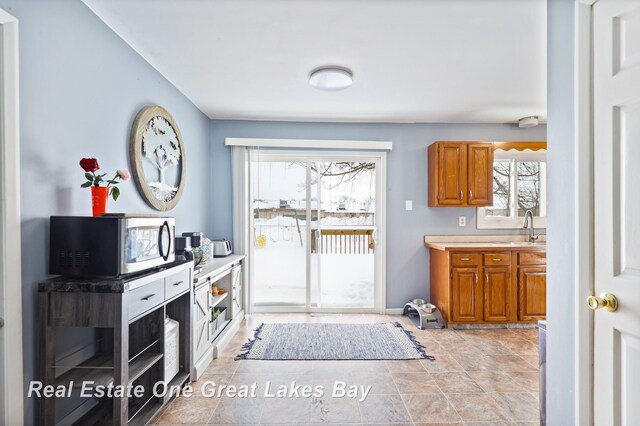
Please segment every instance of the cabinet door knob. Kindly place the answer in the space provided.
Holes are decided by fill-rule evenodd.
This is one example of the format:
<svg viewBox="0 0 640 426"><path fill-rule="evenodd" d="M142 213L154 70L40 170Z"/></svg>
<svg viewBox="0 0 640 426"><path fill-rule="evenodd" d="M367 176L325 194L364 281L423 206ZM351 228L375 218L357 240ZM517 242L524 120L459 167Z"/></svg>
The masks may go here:
<svg viewBox="0 0 640 426"><path fill-rule="evenodd" d="M458 196L458 200L462 200L463 198L463 192L464 191L460 190Z"/></svg>

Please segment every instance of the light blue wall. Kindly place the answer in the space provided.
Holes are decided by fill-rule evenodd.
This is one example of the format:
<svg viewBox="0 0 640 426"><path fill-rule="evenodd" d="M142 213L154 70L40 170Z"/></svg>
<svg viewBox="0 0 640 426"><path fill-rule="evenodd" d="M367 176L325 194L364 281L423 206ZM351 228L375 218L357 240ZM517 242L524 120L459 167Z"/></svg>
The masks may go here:
<svg viewBox="0 0 640 426"><path fill-rule="evenodd" d="M118 168L128 168L128 140L133 119L140 108L150 104L160 104L172 113L180 128L185 142L187 163L186 187L179 206L168 214L176 216L178 231L205 229L209 216L207 212L207 195L210 120L191 104L187 99L114 33L79 0L0 0L0 7L18 18L20 30L22 235L25 380L34 379L37 335L36 284L48 275L48 216L53 215L91 215L89 190L79 188L84 178L78 162L81 157L96 157L105 171L113 172ZM109 211L151 213L130 181L121 185L122 195L117 202L110 202ZM34 402L33 398L26 401L26 424L33 424Z"/></svg>
<svg viewBox="0 0 640 426"><path fill-rule="evenodd" d="M549 0L547 4L548 26L548 141L550 148L548 154L548 181L557 183L548 187L549 210L548 229L547 302L547 425L574 425L574 347L575 293L574 288L575 234L574 230L575 198L572 188L576 177L574 165L575 154L574 149L574 27L575 0Z"/></svg>
<svg viewBox="0 0 640 426"><path fill-rule="evenodd" d="M544 125L529 129L520 129L514 125L468 124L359 124L238 121L213 121L211 131L212 199L216 201L212 208L212 219L209 230L210 235L232 239L230 149L224 146L225 137L285 138L359 140L385 140L394 142L393 149L388 155L387 234L387 307L400 309L410 298L429 296L428 253L422 242L425 234L440 235L463 234L495 234L500 232L493 230L475 230L476 208L427 208L427 170L426 149L428 145L437 140L546 140L546 129ZM459 215L466 215L468 224L466 228L457 227ZM413 211L404 211L405 199L413 199Z"/></svg>

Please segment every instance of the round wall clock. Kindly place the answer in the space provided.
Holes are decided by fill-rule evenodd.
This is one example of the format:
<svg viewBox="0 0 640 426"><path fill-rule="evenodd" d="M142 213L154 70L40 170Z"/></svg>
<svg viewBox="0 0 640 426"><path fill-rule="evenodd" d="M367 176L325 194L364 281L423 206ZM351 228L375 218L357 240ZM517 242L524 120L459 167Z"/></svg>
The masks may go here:
<svg viewBox="0 0 640 426"><path fill-rule="evenodd" d="M177 204L182 194L185 182L186 168L184 146L181 134L171 114L160 106L146 106L138 113L132 127L130 146L130 159L133 178L140 193L148 205L157 210L164 211L173 209Z"/></svg>

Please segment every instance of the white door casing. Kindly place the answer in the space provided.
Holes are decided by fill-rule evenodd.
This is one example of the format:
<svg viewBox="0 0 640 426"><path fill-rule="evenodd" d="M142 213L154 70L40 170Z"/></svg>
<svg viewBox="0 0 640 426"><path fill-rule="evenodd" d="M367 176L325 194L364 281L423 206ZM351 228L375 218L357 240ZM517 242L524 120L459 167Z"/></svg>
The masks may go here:
<svg viewBox="0 0 640 426"><path fill-rule="evenodd" d="M251 165L252 161L252 148L264 149L271 148L304 149L318 149L317 155L332 153L328 149L337 148L353 150L360 150L383 151L374 153L380 158L380 167L379 186L375 199L380 201L380 206L376 207L381 225L378 240L378 251L379 261L376 261L377 292L376 299L379 303L375 310L379 313L385 313L386 307L386 202L387 192L386 181L387 175L386 170L387 164L386 151L392 151L392 141L347 141L325 140L277 139L225 138L225 145L231 147L232 166L233 204L233 238L236 252L247 255L247 259L243 266L242 279L244 283L244 310L246 314L253 314L254 296L252 286L254 272L252 262L254 248L250 234L252 211L251 207L253 198ZM361 151L362 155L368 155Z"/></svg>
<svg viewBox="0 0 640 426"><path fill-rule="evenodd" d="M575 220L574 246L576 251L575 260L575 279L574 283L576 298L571 306L575 310L574 379L574 390L575 394L574 407L575 417L574 426L593 425L593 314L585 304L585 300L594 293L594 251L593 234L594 230L593 211L593 141L592 124L593 120L592 97L593 86L592 41L592 0L580 0L576 5L576 14L574 70L576 82L574 89L575 97L575 156L574 160L575 172L574 188L575 194L574 216Z"/></svg>
<svg viewBox="0 0 640 426"><path fill-rule="evenodd" d="M4 326L0 328L0 423L10 425L22 424L24 420L23 397L22 314L21 240L19 166L20 162L19 147L19 121L18 20L0 8L0 158L0 316L4 322Z"/></svg>
<svg viewBox="0 0 640 426"><path fill-rule="evenodd" d="M606 291L616 296L620 307L614 313L601 308L594 313L594 421L596 425L635 425L640 419L640 286L640 163L640 2L631 0L601 0L593 5L594 102L593 119L594 143L594 241L596 257L594 267L596 296Z"/></svg>

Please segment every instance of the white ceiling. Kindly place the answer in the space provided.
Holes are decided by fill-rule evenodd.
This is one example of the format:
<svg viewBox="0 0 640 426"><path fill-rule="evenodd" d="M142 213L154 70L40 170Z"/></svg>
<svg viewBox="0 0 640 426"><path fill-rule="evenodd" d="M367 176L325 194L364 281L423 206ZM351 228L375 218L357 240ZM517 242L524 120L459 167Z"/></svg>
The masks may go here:
<svg viewBox="0 0 640 426"><path fill-rule="evenodd" d="M528 115L546 116L546 0L171 0L83 0L91 9L210 118L276 120L384 122L468 122L509 123ZM308 85L308 76L313 69L325 65L337 65L350 68L354 76L354 86L339 92L321 92Z"/></svg>

